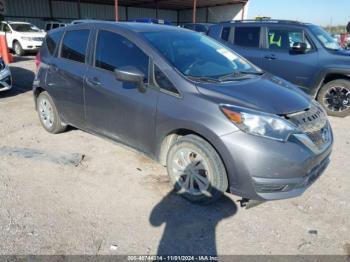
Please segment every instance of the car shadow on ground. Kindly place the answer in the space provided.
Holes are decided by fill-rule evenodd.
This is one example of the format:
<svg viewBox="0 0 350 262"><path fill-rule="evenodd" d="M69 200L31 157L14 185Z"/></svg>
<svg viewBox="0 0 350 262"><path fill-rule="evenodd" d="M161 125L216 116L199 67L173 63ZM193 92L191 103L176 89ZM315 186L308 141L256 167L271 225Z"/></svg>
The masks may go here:
<svg viewBox="0 0 350 262"><path fill-rule="evenodd" d="M27 54L23 56L17 56L13 54L12 53L13 59L13 63L21 62L26 61L33 61L34 63L35 55L31 54Z"/></svg>
<svg viewBox="0 0 350 262"><path fill-rule="evenodd" d="M11 66L10 67L10 68L12 76L13 86L12 84L12 89L8 90L9 91L0 92L0 98L15 96L19 94L27 92L32 90L32 86L35 75L33 71L21 67Z"/></svg>
<svg viewBox="0 0 350 262"><path fill-rule="evenodd" d="M165 228L158 247L157 255L161 256L168 255L204 255L217 256L216 241L216 225L222 220L235 215L237 211L237 207L233 200L225 195L216 202L209 205L201 205L193 204L185 200L174 193L169 193L156 205L152 211L149 219L151 224L156 227L161 226L164 222Z"/></svg>

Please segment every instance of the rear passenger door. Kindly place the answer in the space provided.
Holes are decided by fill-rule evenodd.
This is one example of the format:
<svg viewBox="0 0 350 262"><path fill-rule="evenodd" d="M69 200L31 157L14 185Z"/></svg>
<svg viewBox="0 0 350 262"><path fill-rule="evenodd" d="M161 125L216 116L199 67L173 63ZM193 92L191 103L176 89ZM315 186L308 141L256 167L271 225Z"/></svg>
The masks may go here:
<svg viewBox="0 0 350 262"><path fill-rule="evenodd" d="M84 114L84 79L87 69L87 53L90 31L89 29L85 28L79 29L69 30L64 33L59 55L51 60L49 66L46 83L55 100L55 104L57 104L61 115L64 121L74 126L83 128L85 123Z"/></svg>
<svg viewBox="0 0 350 262"><path fill-rule="evenodd" d="M262 61L260 53L261 41L261 28L258 26L253 26L241 25L243 26L235 25L236 26L230 25L223 26L221 36L221 40L223 41L236 52L247 59L254 64L261 67Z"/></svg>
<svg viewBox="0 0 350 262"><path fill-rule="evenodd" d="M159 92L153 88L148 86L149 76L150 60L149 56L138 46L120 32L100 29L97 33L95 51L95 56L90 67L89 67L86 79L85 99L86 107L86 117L89 128L96 132L120 141L146 153L151 153L154 143L156 107ZM144 92L140 91L136 84L124 82L117 80L113 69L123 69L129 67L133 67L143 72L146 77L145 81L146 89Z"/></svg>
<svg viewBox="0 0 350 262"><path fill-rule="evenodd" d="M276 75L304 88L311 87L318 74L319 67L318 62L318 53L312 43L307 37L303 29L297 27L287 26L283 27L279 26L268 26L266 29L265 46L261 53L263 61L262 68L267 71L275 75ZM293 52L292 47L295 42L301 42L306 43L308 47L305 53L299 53Z"/></svg>

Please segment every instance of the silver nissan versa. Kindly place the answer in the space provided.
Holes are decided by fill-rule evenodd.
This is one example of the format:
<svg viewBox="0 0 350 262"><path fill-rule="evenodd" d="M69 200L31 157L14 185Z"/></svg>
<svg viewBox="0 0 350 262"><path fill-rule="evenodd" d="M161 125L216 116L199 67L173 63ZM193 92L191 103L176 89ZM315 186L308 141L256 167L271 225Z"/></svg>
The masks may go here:
<svg viewBox="0 0 350 262"><path fill-rule="evenodd" d="M124 143L157 160L166 167L175 191L187 199L199 203L213 202L224 192L230 192L245 199L263 201L289 198L299 196L323 173L329 162L333 141L331 128L323 108L316 102L293 85L279 78L264 72L218 42L202 34L171 26L130 23L96 22L80 24L50 31L47 36L36 61L38 68L33 87L36 108L43 127L51 133L62 133L68 125Z"/></svg>

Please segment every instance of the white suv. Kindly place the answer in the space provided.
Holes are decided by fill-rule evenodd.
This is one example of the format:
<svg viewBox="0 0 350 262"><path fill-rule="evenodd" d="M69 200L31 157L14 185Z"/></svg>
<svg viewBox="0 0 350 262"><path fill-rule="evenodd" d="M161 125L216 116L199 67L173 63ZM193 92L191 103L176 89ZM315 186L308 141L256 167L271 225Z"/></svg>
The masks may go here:
<svg viewBox="0 0 350 262"><path fill-rule="evenodd" d="M7 41L8 47L14 51L16 55L22 55L28 51L37 51L41 47L44 38L46 34L45 32L34 25L26 22L7 22L3 21L0 25L0 31L5 33Z"/></svg>

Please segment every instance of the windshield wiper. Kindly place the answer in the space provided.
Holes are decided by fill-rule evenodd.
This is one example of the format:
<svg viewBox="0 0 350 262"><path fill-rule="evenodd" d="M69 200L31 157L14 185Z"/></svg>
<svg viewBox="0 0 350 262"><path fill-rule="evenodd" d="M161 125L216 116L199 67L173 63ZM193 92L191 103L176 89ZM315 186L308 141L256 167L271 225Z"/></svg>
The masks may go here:
<svg viewBox="0 0 350 262"><path fill-rule="evenodd" d="M205 82L212 83L216 83L220 82L219 80L211 77L200 77L188 76L188 78L192 79L190 80Z"/></svg>
<svg viewBox="0 0 350 262"><path fill-rule="evenodd" d="M243 76L250 75L262 75L265 73L262 71L258 71L254 72L250 71L233 71L235 72L225 75L224 75L218 78L218 80L222 82L223 81L232 79L234 80L243 79L247 79Z"/></svg>

